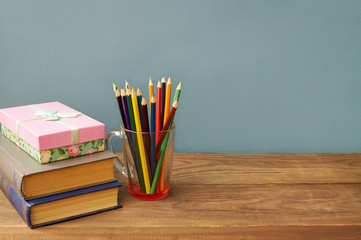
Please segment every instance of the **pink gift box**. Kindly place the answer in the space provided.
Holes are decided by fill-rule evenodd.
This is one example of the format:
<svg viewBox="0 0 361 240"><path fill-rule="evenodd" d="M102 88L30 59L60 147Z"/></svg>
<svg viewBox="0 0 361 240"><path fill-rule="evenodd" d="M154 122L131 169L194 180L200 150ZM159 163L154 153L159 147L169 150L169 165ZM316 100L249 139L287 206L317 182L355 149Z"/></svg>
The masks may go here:
<svg viewBox="0 0 361 240"><path fill-rule="evenodd" d="M59 102L50 102L46 103L1 109L0 110L0 123L10 131L14 136L19 138L41 153L46 150L56 149L81 144L99 140L102 142L105 136L105 125L102 123L82 113L77 113L80 115L69 117L60 117L59 120L51 121L48 117L40 116L42 118L34 119L39 111L45 111L58 110L55 112L61 116L71 112L75 112L77 111ZM87 154L90 153L103 150L104 146L96 148L96 151L92 150L87 151ZM77 156L70 151L70 157ZM65 148L59 152L62 153L68 150ZM77 153L78 148L75 148L75 152ZM76 155L84 155L80 153Z"/></svg>

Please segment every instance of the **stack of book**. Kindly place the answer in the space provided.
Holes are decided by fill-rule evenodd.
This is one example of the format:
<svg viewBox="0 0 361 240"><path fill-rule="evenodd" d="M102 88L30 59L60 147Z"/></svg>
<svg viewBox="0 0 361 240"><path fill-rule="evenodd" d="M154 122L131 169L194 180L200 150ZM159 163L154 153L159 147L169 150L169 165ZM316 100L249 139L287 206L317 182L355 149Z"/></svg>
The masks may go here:
<svg viewBox="0 0 361 240"><path fill-rule="evenodd" d="M61 137L56 137L52 140L48 133L55 129L64 127L57 121L47 121L43 118L62 118L60 113L46 116L38 116L29 120L25 116L21 116L23 108L27 109L29 106L14 108L0 109L0 121L2 125L2 135L0 135L0 188L20 215L30 228L38 227L85 216L121 207L118 201L118 191L121 184L115 179L113 159L117 156L111 152L104 149L104 125L93 119L89 121L89 117L83 114L67 117L63 122L69 125L76 126L78 138L84 140L82 142L60 146L54 145L54 140L62 142ZM43 109L62 109L64 105L54 101L54 103L41 104L37 106ZM51 147L45 150L35 144L30 143L34 135L40 139L45 137L46 141L41 143ZM101 130L91 129L90 125L98 125ZM71 131L69 138L73 138L75 126ZM36 124L40 124L40 130L36 131ZM11 124L11 118L19 118L14 120L14 124ZM86 129L76 125L78 124L85 125ZM39 115L39 111L37 111L31 115ZM69 109L66 109L65 113L70 113ZM63 130L58 133L65 135ZM40 136L39 131L45 133ZM84 118L82 122L78 120ZM90 133L85 132L90 129ZM27 131L31 133L27 135ZM27 119L26 121L20 119Z"/></svg>

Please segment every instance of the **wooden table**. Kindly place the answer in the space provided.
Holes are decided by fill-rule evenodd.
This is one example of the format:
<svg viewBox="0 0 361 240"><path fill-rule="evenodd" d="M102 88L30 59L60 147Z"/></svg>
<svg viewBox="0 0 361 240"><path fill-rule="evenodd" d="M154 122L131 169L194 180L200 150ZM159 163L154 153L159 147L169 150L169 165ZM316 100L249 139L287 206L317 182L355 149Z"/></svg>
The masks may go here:
<svg viewBox="0 0 361 240"><path fill-rule="evenodd" d="M169 195L163 200L150 202L134 199L128 194L126 186L121 188L120 199L123 208L54 225L31 230L25 224L2 193L0 193L0 239L113 239L187 239L191 238L202 239L326 239L361 239L361 153L341 154L259 154L253 153L227 154L177 153L174 160L171 189ZM124 178L120 177L121 182L125 182Z"/></svg>

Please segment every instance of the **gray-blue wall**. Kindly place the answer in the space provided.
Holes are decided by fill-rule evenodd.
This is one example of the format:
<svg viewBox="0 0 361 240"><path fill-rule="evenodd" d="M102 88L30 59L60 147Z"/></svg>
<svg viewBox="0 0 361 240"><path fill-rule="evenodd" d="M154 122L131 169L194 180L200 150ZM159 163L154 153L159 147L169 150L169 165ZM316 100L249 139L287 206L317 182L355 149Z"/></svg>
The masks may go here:
<svg viewBox="0 0 361 240"><path fill-rule="evenodd" d="M125 79L135 86L140 86L146 96L149 75L156 80L164 74L171 76L175 87L181 79L183 90L176 118L177 127L175 151L180 152L360 152L361 146L361 1L344 0L310 1L240 1L187 0L177 1L120 1L100 0L96 1L0 0L0 108L58 100L105 123L108 130L119 128L120 118L111 83L123 84Z"/></svg>

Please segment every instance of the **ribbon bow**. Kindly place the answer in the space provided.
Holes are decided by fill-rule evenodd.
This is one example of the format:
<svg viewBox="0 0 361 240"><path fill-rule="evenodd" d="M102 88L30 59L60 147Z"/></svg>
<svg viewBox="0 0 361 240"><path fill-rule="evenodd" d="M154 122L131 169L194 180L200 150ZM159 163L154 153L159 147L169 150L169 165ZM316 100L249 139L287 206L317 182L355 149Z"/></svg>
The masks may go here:
<svg viewBox="0 0 361 240"><path fill-rule="evenodd" d="M71 144L78 144L79 142L78 129L79 128L61 119L62 118L68 118L75 117L81 114L82 113L77 111L73 111L62 113L58 113L57 114L58 110L44 110L39 107L35 105L28 105L31 107L37 110L38 110L34 115L34 117L18 120L16 122L16 135L19 136L19 123L21 122L39 119L43 119L47 121L56 121L61 124L67 127L71 130Z"/></svg>
<svg viewBox="0 0 361 240"><path fill-rule="evenodd" d="M75 117L82 113L75 111L63 113L57 113L58 110L40 110L42 111L37 111L34 116L37 117L46 118L43 120L50 121L57 121L61 118L66 118Z"/></svg>

